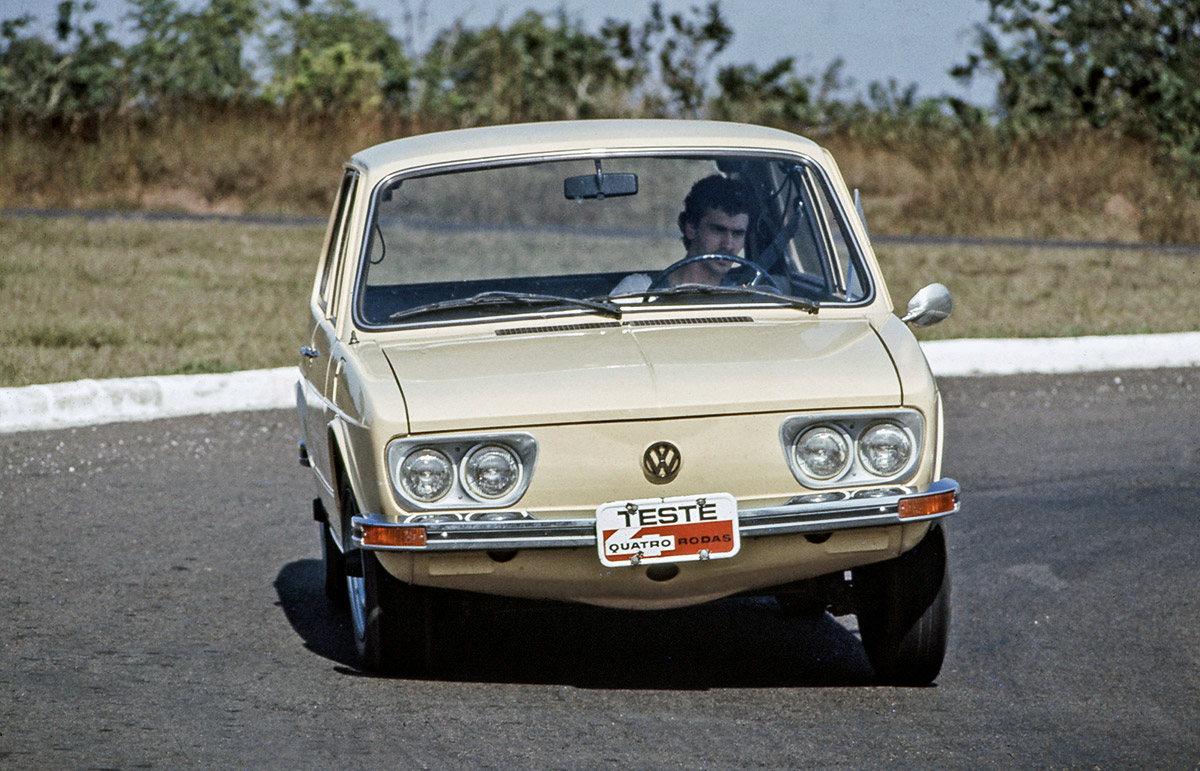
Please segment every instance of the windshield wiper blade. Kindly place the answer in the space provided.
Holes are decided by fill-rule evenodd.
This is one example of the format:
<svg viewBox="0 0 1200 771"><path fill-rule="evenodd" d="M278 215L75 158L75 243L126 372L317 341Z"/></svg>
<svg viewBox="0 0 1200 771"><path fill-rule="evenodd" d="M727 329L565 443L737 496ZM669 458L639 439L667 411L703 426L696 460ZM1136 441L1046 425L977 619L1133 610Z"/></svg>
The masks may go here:
<svg viewBox="0 0 1200 771"><path fill-rule="evenodd" d="M814 315L818 313L819 303L811 299L791 296L776 292L754 287L693 284L682 285L682 286L665 288L660 290L618 295L622 299L631 297L649 299L662 296L674 296L694 294L723 295L750 295L781 303Z"/></svg>
<svg viewBox="0 0 1200 771"><path fill-rule="evenodd" d="M437 311L488 305L541 305L554 304L579 306L615 318L621 317L622 309L614 303L592 299L584 299L553 295L521 292L499 291L487 291L469 297L442 301L403 310L393 314L388 318L393 321Z"/></svg>

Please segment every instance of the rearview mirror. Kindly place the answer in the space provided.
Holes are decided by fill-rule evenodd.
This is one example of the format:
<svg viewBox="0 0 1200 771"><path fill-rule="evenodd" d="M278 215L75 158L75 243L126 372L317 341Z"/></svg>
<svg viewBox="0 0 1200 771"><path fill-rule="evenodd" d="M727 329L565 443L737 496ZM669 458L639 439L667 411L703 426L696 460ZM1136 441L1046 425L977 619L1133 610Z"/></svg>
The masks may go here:
<svg viewBox="0 0 1200 771"><path fill-rule="evenodd" d="M951 295L947 287L939 283L933 283L919 290L908 303L905 315L901 320L916 327L926 327L931 326L949 317L953 309L953 303Z"/></svg>
<svg viewBox="0 0 1200 771"><path fill-rule="evenodd" d="M636 174L626 173L605 174L601 167L601 162L596 160L596 174L570 177L564 180L564 194L566 198L572 200L593 199L602 200L607 197L627 196L638 194L638 179Z"/></svg>

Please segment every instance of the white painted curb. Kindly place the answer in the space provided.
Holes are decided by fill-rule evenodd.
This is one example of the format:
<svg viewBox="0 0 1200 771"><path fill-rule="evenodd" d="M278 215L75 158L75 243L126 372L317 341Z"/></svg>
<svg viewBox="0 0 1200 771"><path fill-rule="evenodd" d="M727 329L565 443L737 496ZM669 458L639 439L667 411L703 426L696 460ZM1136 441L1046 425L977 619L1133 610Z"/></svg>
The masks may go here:
<svg viewBox="0 0 1200 771"><path fill-rule="evenodd" d="M292 367L225 374L164 376L82 381L0 389L0 434L213 413L294 407L298 370ZM1026 339L955 340L923 342L922 347L937 377L1056 373L1200 366L1200 332L1174 334Z"/></svg>
<svg viewBox="0 0 1200 771"><path fill-rule="evenodd" d="M127 421L142 421L190 415L249 410L272 409L294 406L298 370L294 367L223 374L157 376L101 380L89 380L14 388L0 389L0 434L31 430L42 430Z"/></svg>
<svg viewBox="0 0 1200 771"><path fill-rule="evenodd" d="M935 376L952 376L1075 373L1079 372L1200 366L1200 332L1143 335L1095 336L1072 338L999 339L969 339L934 341L921 344Z"/></svg>

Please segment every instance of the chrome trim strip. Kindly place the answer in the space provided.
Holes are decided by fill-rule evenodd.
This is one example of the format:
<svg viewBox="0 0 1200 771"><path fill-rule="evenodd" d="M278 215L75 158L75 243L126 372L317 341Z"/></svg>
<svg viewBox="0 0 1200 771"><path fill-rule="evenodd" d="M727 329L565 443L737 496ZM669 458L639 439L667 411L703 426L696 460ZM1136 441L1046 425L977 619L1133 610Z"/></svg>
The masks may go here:
<svg viewBox="0 0 1200 771"><path fill-rule="evenodd" d="M353 518L352 540L355 546L371 550L429 552L433 551L482 550L498 551L539 548L594 547L596 543L594 519L481 521L430 522L419 524L405 524L389 522L376 515ZM938 519L960 511L959 486L954 479L944 478L929 485L925 490L876 498L848 499L831 502L787 505L739 511L740 534L745 538L790 534L824 532L869 527L894 525ZM393 547L367 546L362 543L363 525L391 528L425 528L426 544L420 547ZM901 500L940 494L953 491L955 504L952 511L921 517L899 518L899 505Z"/></svg>

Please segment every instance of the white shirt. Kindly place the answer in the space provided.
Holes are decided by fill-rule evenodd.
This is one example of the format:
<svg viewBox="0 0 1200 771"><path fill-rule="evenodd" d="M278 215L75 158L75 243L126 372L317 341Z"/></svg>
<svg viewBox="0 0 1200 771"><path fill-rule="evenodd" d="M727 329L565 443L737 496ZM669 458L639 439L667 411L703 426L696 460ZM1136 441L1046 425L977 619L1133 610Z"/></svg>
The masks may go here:
<svg viewBox="0 0 1200 771"><path fill-rule="evenodd" d="M647 291L651 285L652 280L649 274L641 273L631 274L622 279L610 292L610 296L617 295L639 293Z"/></svg>

